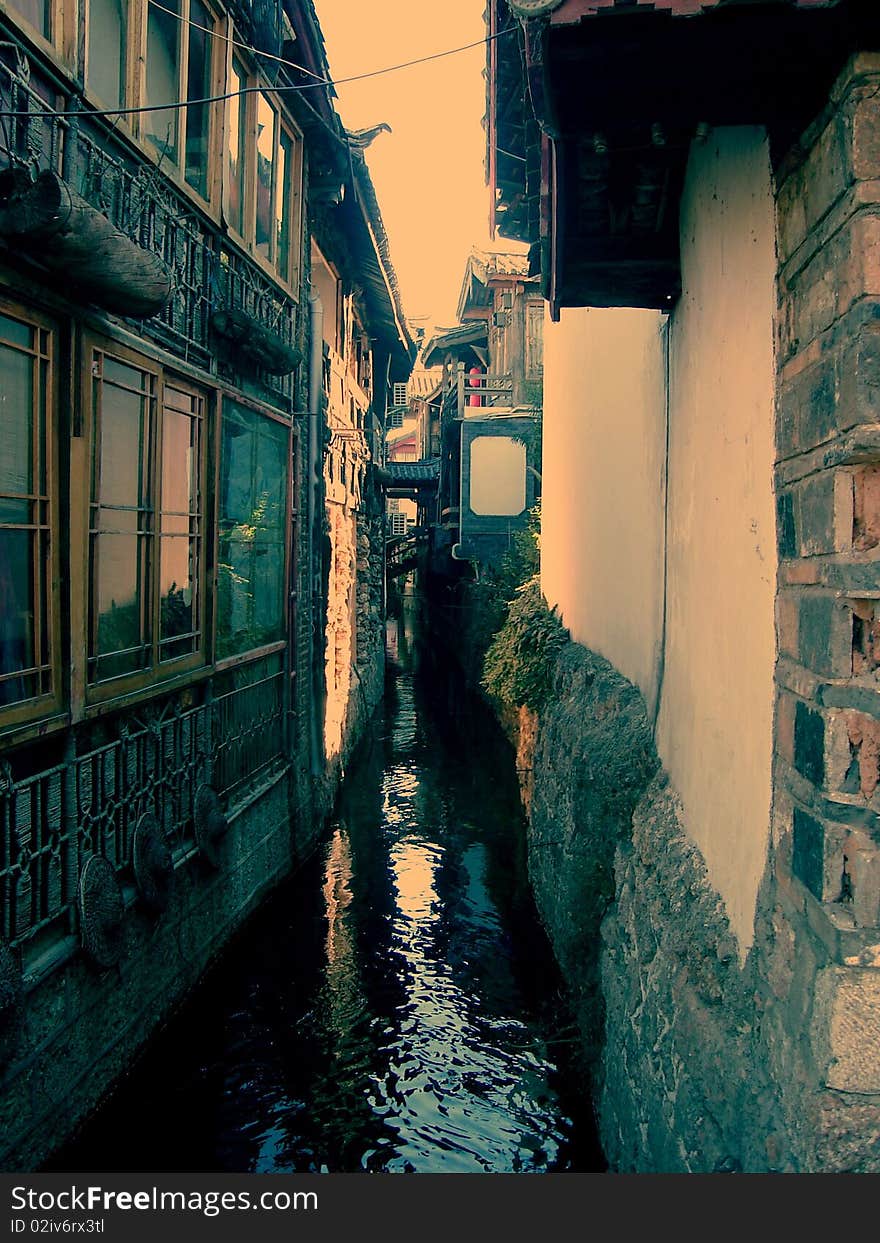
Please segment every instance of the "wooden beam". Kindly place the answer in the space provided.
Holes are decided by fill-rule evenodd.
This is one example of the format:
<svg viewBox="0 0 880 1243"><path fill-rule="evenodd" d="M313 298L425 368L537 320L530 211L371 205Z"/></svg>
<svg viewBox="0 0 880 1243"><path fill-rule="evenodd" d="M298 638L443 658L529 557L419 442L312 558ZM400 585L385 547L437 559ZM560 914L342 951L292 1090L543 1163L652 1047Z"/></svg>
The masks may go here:
<svg viewBox="0 0 880 1243"><path fill-rule="evenodd" d="M58 270L96 304L122 315L137 318L152 316L169 302L172 289L171 271L162 259L127 237L54 172L44 171L33 181L26 169L9 169L0 173L0 235L18 243L48 269Z"/></svg>

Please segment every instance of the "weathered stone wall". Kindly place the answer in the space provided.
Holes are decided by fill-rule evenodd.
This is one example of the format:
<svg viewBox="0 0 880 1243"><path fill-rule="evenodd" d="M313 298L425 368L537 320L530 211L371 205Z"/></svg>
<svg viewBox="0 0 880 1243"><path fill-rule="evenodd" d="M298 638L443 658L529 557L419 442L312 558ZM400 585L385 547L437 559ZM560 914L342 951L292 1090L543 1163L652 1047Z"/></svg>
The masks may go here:
<svg viewBox="0 0 880 1243"><path fill-rule="evenodd" d="M620 1171L734 1171L771 1169L784 1154L768 1145L780 1132L778 1094L759 1049L760 1025L750 973L740 971L737 947L722 902L709 883L705 863L683 828L681 804L661 771L647 790L634 815L631 841L620 846L616 861L617 894L613 913L605 922L602 978L606 1007L606 1042L599 1109L603 1145L611 1167Z"/></svg>
<svg viewBox="0 0 880 1243"><path fill-rule="evenodd" d="M539 910L565 978L572 990L576 1013L591 1058L601 1041L601 1003L598 997L597 978L599 922L614 894L613 862L616 843L628 832L633 809L658 765L642 697L605 659L569 642L558 661L553 692L534 730L521 731L517 763L526 786L529 811L528 846L529 872Z"/></svg>
<svg viewBox="0 0 880 1243"><path fill-rule="evenodd" d="M328 765L326 786L330 803L347 760L362 735L366 724L381 699L384 688L385 640L384 610L385 536L384 499L376 487L372 471L368 469L357 495L349 494L346 503L327 503L328 587L327 622L325 632L325 669L326 703L324 726L324 744Z"/></svg>
<svg viewBox="0 0 880 1243"><path fill-rule="evenodd" d="M362 712L369 716L381 700L384 686L385 652L385 523L382 494L371 496L368 484L365 488L365 507L358 516L357 535L356 653L355 660L360 689L358 693Z"/></svg>
<svg viewBox="0 0 880 1243"><path fill-rule="evenodd" d="M332 763L340 756L347 728L352 687L354 655L354 597L356 589L357 558L356 543L356 515L348 505L331 503L327 505L327 524L330 553L325 638L325 674L326 702L324 718L324 744L328 760Z"/></svg>
<svg viewBox="0 0 880 1243"><path fill-rule="evenodd" d="M354 632L349 641L350 678L339 757L339 772L345 764L362 736L367 723L381 700L384 692L385 650L384 577L384 519L381 496L375 496L370 492L368 483L365 487L364 505L351 515L351 552L354 559L353 604L352 612Z"/></svg>

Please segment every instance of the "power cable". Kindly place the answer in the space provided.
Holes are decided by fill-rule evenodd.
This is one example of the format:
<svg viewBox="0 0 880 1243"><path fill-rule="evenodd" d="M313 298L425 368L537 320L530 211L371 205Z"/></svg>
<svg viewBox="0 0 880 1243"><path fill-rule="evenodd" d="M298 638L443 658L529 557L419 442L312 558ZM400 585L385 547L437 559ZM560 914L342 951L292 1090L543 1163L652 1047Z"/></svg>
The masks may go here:
<svg viewBox="0 0 880 1243"><path fill-rule="evenodd" d="M198 30L219 41L243 50L254 56L259 56L277 63L283 66L294 68L310 77L315 78L319 84L326 84L328 80L298 64L285 58L269 52L264 51L235 38L221 33L213 28L204 26L160 3L156 0L148 0L149 5L173 17L179 22Z"/></svg>
<svg viewBox="0 0 880 1243"><path fill-rule="evenodd" d="M56 118L107 117L134 115L160 111L168 111L220 102L252 93L260 93L269 90L275 95L299 94L317 87L332 87L369 79L455 55L487 44L517 29L514 25L471 43L380 69L339 79L322 79L298 85L259 85L244 87L238 90L201 98L124 108L55 111L47 107L46 114ZM0 110L0 118L27 118L36 115L32 109ZM284 62L294 68L303 71L301 67L292 62Z"/></svg>

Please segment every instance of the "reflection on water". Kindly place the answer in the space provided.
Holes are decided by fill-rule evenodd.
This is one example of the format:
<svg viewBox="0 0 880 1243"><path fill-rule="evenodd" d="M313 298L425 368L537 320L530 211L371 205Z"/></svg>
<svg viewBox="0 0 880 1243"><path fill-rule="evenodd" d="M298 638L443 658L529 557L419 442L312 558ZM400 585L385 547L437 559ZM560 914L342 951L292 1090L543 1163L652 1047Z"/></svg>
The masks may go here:
<svg viewBox="0 0 880 1243"><path fill-rule="evenodd" d="M403 629L390 634L389 652L396 672L370 737L351 768L323 850L266 905L124 1087L52 1168L70 1170L143 1170L471 1172L534 1172L603 1169L583 1088L565 1061L573 1034L547 945L534 914L525 880L521 817L511 756L490 717L454 692L448 675L437 681L411 672L409 635Z"/></svg>

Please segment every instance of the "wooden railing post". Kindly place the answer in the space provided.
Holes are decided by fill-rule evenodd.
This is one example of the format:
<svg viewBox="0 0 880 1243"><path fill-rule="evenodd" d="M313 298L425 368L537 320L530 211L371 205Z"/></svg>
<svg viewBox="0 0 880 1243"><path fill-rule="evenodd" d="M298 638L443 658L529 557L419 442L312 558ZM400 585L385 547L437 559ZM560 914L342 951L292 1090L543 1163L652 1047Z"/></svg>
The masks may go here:
<svg viewBox="0 0 880 1243"><path fill-rule="evenodd" d="M464 417L465 405L465 366L463 362L457 364L456 382L457 392L457 411L458 417Z"/></svg>

